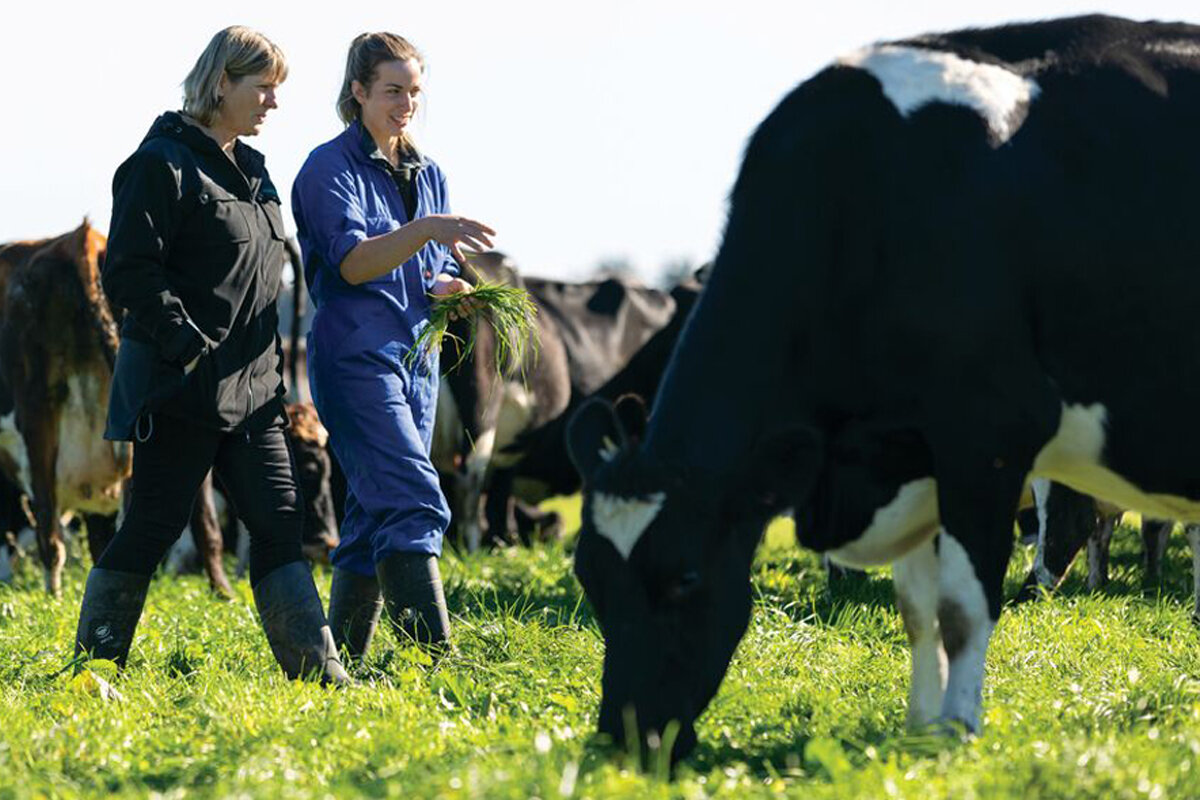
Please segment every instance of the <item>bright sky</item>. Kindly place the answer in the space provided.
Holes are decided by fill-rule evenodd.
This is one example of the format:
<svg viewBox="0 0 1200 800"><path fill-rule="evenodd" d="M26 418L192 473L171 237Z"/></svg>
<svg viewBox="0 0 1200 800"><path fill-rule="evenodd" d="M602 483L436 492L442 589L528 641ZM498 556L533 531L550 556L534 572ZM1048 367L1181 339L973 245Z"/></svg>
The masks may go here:
<svg viewBox="0 0 1200 800"><path fill-rule="evenodd" d="M602 259L626 259L649 281L670 261L710 259L719 243L729 191L748 135L785 92L839 55L873 41L968 26L1102 11L1134 18L1200 21L1196 0L835 0L821 3L781 0L733 0L719 4L670 0L408 2L254 3L60 2L21 0L7 4L0 32L0 91L5 115L0 128L0 241L57 234L74 227L85 214L107 230L112 171L134 150L157 113L181 106L180 83L213 33L229 24L245 24L260 30L284 49L292 69L261 135L249 142L261 150L286 202L294 176L310 149L340 132L334 108L348 44L361 31L387 29L407 37L427 56L426 104L415 130L419 146L444 167L455 211L487 222L499 231L498 245L531 274L585 278Z"/></svg>

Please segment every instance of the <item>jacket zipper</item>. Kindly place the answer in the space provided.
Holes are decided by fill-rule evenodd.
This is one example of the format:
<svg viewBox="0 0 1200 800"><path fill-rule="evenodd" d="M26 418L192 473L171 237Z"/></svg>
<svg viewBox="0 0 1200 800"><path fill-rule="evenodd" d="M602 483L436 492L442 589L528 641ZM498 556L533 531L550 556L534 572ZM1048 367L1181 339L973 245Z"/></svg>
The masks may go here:
<svg viewBox="0 0 1200 800"><path fill-rule="evenodd" d="M250 382L248 383L249 403L249 408L246 423L245 434L246 442L249 443L251 439L249 424L250 415L253 413L254 407L253 378L252 370L251 369Z"/></svg>

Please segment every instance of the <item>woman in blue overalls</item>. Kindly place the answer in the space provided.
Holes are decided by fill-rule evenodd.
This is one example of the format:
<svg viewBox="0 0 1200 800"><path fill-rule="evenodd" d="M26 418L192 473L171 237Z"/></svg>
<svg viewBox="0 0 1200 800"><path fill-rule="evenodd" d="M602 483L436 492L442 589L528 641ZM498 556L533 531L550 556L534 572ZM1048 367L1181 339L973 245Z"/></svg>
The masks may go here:
<svg viewBox="0 0 1200 800"><path fill-rule="evenodd" d="M402 37L387 33L362 34L352 42L337 108L347 130L311 153L294 182L292 204L305 261L305 277L316 311L306 346L311 394L348 483L341 543L332 555L334 570L329 619L337 644L356 658L365 653L383 605L398 633L428 645L447 643L449 625L437 562L450 513L429 457L438 385L437 354L414 364L406 357L429 316L429 294L447 294L471 288L458 275L463 247L489 249L494 231L481 223L448 214L445 179L437 165L415 149L407 129L419 104L424 62L418 51Z"/></svg>

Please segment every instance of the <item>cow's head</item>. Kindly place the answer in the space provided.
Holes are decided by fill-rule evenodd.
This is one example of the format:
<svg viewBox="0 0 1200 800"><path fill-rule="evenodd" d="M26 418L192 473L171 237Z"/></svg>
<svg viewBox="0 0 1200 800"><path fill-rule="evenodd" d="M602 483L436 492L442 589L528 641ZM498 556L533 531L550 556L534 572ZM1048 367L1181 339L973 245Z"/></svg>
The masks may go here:
<svg viewBox="0 0 1200 800"><path fill-rule="evenodd" d="M694 722L715 694L749 621L752 602L749 568L763 528L782 501L772 490L780 484L769 480L753 496L737 497L737 491L699 472L658 462L637 443L630 424L604 401L589 401L574 415L567 432L571 455L585 482L583 515L574 568L597 616L606 641L599 728L619 743L636 730L643 744L655 749L674 735L672 758L683 757L695 743ZM805 469L815 471L816 447L806 448Z"/></svg>
<svg viewBox="0 0 1200 800"><path fill-rule="evenodd" d="M932 466L923 440L904 422L865 419L824 429L809 424L763 439L736 481L720 483L691 468L662 464L631 440L629 424L607 404L589 401L572 419L567 436L571 454L585 482L583 518L574 569L598 617L606 642L599 729L621 742L635 730L649 746L662 741L672 720L679 724L672 755L682 757L695 742L694 721L715 694L748 623L752 602L750 571L753 554L766 521L784 508L796 508L799 532L805 542L821 550L842 547L872 532L923 534L929 521L911 516L936 512L936 506L912 502L912 486L924 487Z"/></svg>
<svg viewBox="0 0 1200 800"><path fill-rule="evenodd" d="M293 403L286 406L290 423L289 436L296 465L298 479L304 500L304 537L303 548L306 558L317 561L327 561L330 551L339 544L338 523L335 513L331 485L332 466L327 446L328 436L311 403Z"/></svg>

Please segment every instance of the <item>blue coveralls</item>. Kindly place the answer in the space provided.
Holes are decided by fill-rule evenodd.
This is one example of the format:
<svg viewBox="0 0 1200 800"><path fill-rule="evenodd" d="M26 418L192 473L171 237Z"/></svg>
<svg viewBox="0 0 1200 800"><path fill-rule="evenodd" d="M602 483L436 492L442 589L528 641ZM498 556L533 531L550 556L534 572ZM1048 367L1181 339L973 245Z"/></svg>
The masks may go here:
<svg viewBox="0 0 1200 800"><path fill-rule="evenodd" d="M316 310L307 341L307 364L311 395L322 422L329 431L331 447L346 475L348 489L339 545L330 556L335 566L365 576L375 576L375 564L394 551L439 554L451 514L429 457L438 389L437 354L409 369L405 358L421 329L428 324L430 304L427 294L439 273L459 274L449 249L432 241L393 271L356 287L345 281L338 270L343 259L361 241L396 229L408 221L402 197L388 168L368 151L373 144L357 121L336 138L313 150L293 184L292 204L305 266L305 279ZM444 175L434 162L422 156L415 179L416 217L449 212Z"/></svg>

